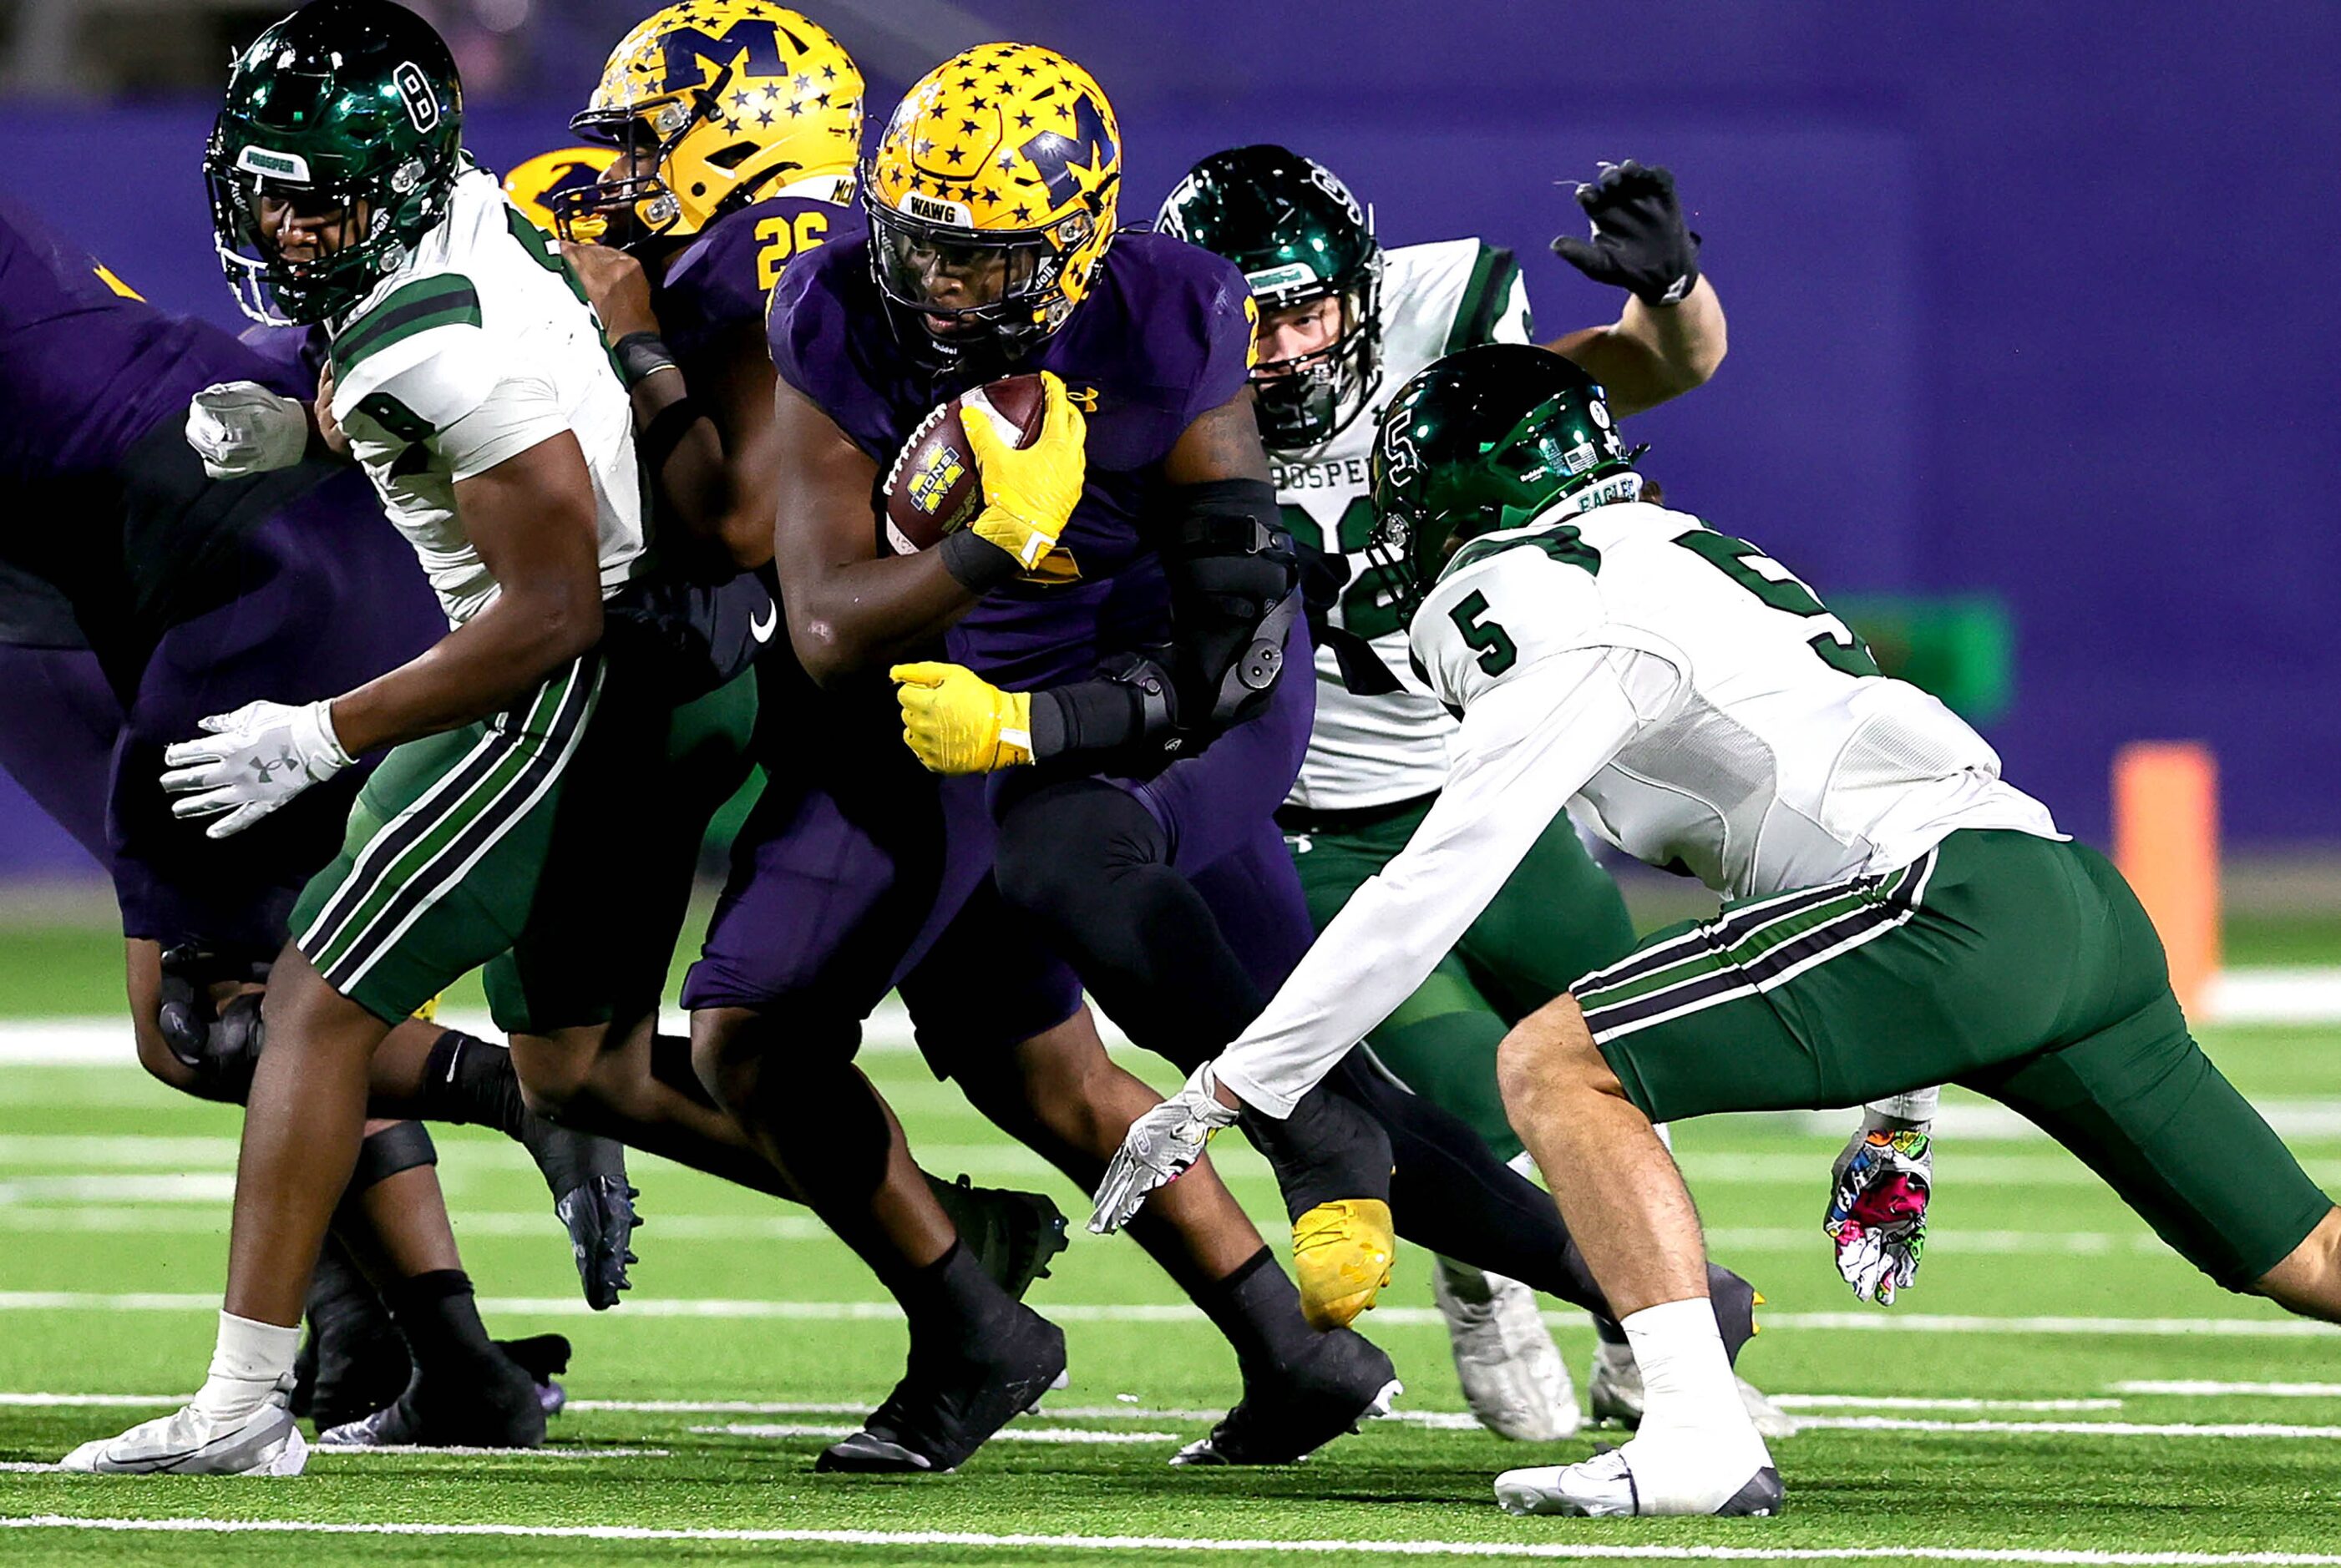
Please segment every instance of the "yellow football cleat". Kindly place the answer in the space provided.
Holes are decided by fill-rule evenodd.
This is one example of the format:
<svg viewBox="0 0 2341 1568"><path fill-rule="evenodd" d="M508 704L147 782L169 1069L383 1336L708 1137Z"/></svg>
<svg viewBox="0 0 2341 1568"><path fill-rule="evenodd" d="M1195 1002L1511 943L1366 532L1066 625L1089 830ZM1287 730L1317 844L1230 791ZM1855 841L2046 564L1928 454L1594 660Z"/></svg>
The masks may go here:
<svg viewBox="0 0 2341 1568"><path fill-rule="evenodd" d="M1293 1257L1304 1318L1320 1332L1348 1326L1360 1314L1374 1307L1379 1290L1390 1281L1397 1244L1390 1209L1383 1200L1361 1198L1322 1203L1309 1210L1293 1223Z"/></svg>

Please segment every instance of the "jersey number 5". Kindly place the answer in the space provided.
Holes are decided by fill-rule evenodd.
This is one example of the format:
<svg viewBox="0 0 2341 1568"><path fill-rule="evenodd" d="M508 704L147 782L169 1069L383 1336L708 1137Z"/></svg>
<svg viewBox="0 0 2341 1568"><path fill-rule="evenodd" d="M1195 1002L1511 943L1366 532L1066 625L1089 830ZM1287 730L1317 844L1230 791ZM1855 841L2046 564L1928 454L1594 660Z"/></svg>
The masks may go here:
<svg viewBox="0 0 2341 1568"><path fill-rule="evenodd" d="M1677 537L1675 542L1710 562L1768 607L1803 619L1817 620L1825 629L1808 640L1808 644L1825 663L1852 677L1878 677L1883 674L1870 652L1848 626L1830 612L1808 588L1748 541L1701 530ZM1778 576L1768 575L1758 568L1771 568Z"/></svg>
<svg viewBox="0 0 2341 1568"><path fill-rule="evenodd" d="M1499 676L1517 663L1519 656L1516 644L1499 622L1487 617L1491 607L1483 593L1476 590L1458 602L1449 616L1469 646L1478 650L1477 663L1485 675Z"/></svg>

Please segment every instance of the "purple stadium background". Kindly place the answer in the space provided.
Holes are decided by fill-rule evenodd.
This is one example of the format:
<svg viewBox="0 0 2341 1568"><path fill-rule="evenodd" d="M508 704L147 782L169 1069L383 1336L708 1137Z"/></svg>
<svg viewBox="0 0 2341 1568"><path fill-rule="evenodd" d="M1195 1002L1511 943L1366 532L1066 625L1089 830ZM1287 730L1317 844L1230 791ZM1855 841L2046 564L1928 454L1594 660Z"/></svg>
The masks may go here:
<svg viewBox="0 0 2341 1568"><path fill-rule="evenodd" d="M2014 705L1991 731L2013 776L2084 838L2105 839L2108 759L2130 738L2204 739L2222 761L2227 838L2248 847L2341 839L2341 292L2327 278L2341 236L2341 6L2315 0L2236 5L1758 4L1258 6L1217 0L1071 7L1022 0L916 7L959 27L832 19L872 70L874 119L924 63L989 35L1054 45L1092 68L1118 105L1126 147L1125 220L1141 222L1190 160L1233 142L1280 139L1335 166L1374 207L1387 244L1479 233L1520 252L1542 329L1605 320L1617 302L1545 253L1544 241L1576 218L1562 181L1628 154L1674 166L1732 322L1731 358L1708 389L1635 422L1671 501L1779 554L1823 592L1996 593L2016 620ZM162 305L232 319L213 260L196 163L209 110L200 103L65 107L0 104L0 179ZM473 108L472 144L498 168L553 144L635 5L548 0L514 86ZM79 853L0 779L0 877L76 868Z"/></svg>

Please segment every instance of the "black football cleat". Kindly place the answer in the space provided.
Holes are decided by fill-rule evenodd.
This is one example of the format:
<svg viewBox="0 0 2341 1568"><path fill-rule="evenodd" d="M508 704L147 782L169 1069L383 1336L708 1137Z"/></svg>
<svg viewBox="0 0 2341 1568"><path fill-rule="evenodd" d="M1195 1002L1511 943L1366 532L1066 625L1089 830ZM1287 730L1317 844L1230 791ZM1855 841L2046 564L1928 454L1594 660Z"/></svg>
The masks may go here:
<svg viewBox="0 0 2341 1568"><path fill-rule="evenodd" d="M1206 1436L1184 1446L1169 1462L1178 1466L1284 1464L1298 1463L1337 1436L1357 1431L1363 1421L1387 1415L1402 1387L1386 1354L1357 1333L1343 1327L1320 1335L1307 1358L1289 1365L1246 1366L1243 1398Z"/></svg>
<svg viewBox="0 0 2341 1568"><path fill-rule="evenodd" d="M606 1310L617 1304L620 1293L632 1287L626 1267L638 1260L631 1248L632 1235L643 1223L632 1202L640 1194L627 1180L623 1146L615 1140L564 1126L532 1112L523 1116L517 1136L537 1165L553 1197L555 1212L568 1232L584 1296L593 1310Z"/></svg>
<svg viewBox="0 0 2341 1568"><path fill-rule="evenodd" d="M439 1446L523 1449L540 1448L544 1441L547 1414L536 1376L511 1356L500 1354L492 1361L470 1357L458 1368L417 1369L404 1391L391 1404L363 1418L320 1430L318 1444L323 1447Z"/></svg>
<svg viewBox="0 0 2341 1568"><path fill-rule="evenodd" d="M928 1185L980 1267L1011 1297L1020 1300L1036 1279L1050 1276L1049 1263L1070 1245L1067 1219L1055 1202L1044 1195L1014 1189L975 1186L965 1174L951 1184L929 1174Z"/></svg>
<svg viewBox="0 0 2341 1568"><path fill-rule="evenodd" d="M1006 1423L1035 1404L1066 1370L1062 1330L1020 1304L979 1336L976 1349L931 1350L913 1345L906 1374L859 1432L825 1448L815 1464L819 1472L870 1474L942 1474L954 1470Z"/></svg>
<svg viewBox="0 0 2341 1568"><path fill-rule="evenodd" d="M393 1402L412 1380L413 1365L408 1347L384 1302L335 1239L329 1237L320 1257L304 1308L309 1328L296 1359L290 1408L294 1415L313 1418L318 1430L356 1420Z"/></svg>
<svg viewBox="0 0 2341 1568"><path fill-rule="evenodd" d="M534 1383L540 1406L547 1418L559 1414L566 1404L565 1388L554 1379L567 1369L573 1349L564 1335L546 1334L516 1340L494 1340L495 1347L527 1373Z"/></svg>

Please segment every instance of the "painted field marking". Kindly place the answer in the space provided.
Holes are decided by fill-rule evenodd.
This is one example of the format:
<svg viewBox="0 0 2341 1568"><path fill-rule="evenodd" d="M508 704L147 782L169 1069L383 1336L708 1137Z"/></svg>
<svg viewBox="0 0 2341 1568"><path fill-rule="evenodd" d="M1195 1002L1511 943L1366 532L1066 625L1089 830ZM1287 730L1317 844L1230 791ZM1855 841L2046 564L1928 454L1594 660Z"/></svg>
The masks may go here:
<svg viewBox="0 0 2341 1568"><path fill-rule="evenodd" d="M1179 1442L1186 1434L1147 1431L1091 1431L1077 1428L1021 1426L1012 1424L998 1431L991 1440L1068 1444L1138 1444ZM696 1425L687 1428L693 1434L738 1436L762 1439L850 1437L862 1429L857 1425L788 1424L733 1424L715 1425Z"/></svg>
<svg viewBox="0 0 2341 1568"><path fill-rule="evenodd" d="M2063 1421L2023 1422L1991 1420L1953 1421L1878 1416L1814 1417L1798 1419L1799 1430L1858 1430L1961 1434L2066 1435L2246 1438L2341 1439L2341 1426L2251 1423L2192 1424L2099 1423Z"/></svg>
<svg viewBox="0 0 2341 1568"><path fill-rule="evenodd" d="M2154 1336L2204 1335L2286 1338L2341 1335L2341 1326L2296 1318L2156 1318L1829 1312L1766 1313L1765 1327L1888 1333ZM594 1315L582 1298L567 1297L483 1297L478 1304L483 1312L537 1316L593 1316L607 1324L656 1317L802 1321L900 1321L900 1309L891 1301L832 1302L721 1298L652 1298L630 1300L617 1315ZM121 1311L216 1312L219 1299L215 1293L95 1293L59 1291L0 1291L0 1311ZM1059 1322L1207 1325L1202 1315L1188 1304L1049 1304L1046 1314ZM1379 1307L1371 1322L1398 1326L1437 1325L1445 1320L1435 1307ZM1571 1309L1544 1313L1549 1325L1560 1329L1588 1329L1585 1315Z"/></svg>
<svg viewBox="0 0 2341 1568"><path fill-rule="evenodd" d="M308 1449L312 1457L367 1459L402 1457L452 1457L523 1463L628 1458L670 1458L673 1451L663 1448L609 1446L605 1447L570 1446L519 1449L452 1445L407 1445L344 1446L312 1444ZM87 1474L81 1472L67 1472L60 1463L0 1462L0 1473L48 1474ZM0 1523L14 1523L1 1518Z"/></svg>
<svg viewBox="0 0 2341 1568"><path fill-rule="evenodd" d="M204 1212L172 1216L209 1229L225 1222L234 1194L234 1176L229 1172L209 1172L144 1176L73 1175L0 1177L0 1205L13 1206L63 1201L76 1203L125 1203L201 1206Z"/></svg>
<svg viewBox="0 0 2341 1568"><path fill-rule="evenodd" d="M2121 1409L2124 1402L2117 1398L2002 1399L1974 1397L1932 1397L1828 1394L1773 1394L1774 1403L1789 1409L1848 1409L2073 1412Z"/></svg>
<svg viewBox="0 0 2341 1568"><path fill-rule="evenodd" d="M824 1544L1011 1550L1056 1550L1163 1553L1244 1553L1334 1556L1344 1553L1433 1557L1758 1562L1870 1561L2041 1564L2055 1568L2341 1568L2341 1554L2309 1553L2128 1552L1908 1545L1792 1548L1642 1544L1595 1542L1310 1539L1246 1539L876 1530L662 1528L647 1526L232 1520L193 1518L127 1519L45 1514L0 1518L0 1528L165 1533L256 1533Z"/></svg>
<svg viewBox="0 0 2341 1568"><path fill-rule="evenodd" d="M230 1219L225 1208L232 1197L232 1176L206 1174L174 1177L34 1178L152 1184L152 1190L129 1185L107 1190L120 1201L153 1203L153 1207L0 1206L0 1233L224 1234ZM1929 1252L1938 1255L2038 1255L2052 1256L2160 1255L2168 1251L2160 1239L2142 1227L2135 1232L1948 1231L1928 1236ZM659 1240L702 1243L819 1243L834 1240L833 1233L813 1216L790 1213L759 1216L670 1214L661 1209L654 1216ZM1718 1227L1706 1232L1709 1248L1718 1256L1760 1253L1806 1254L1820 1244L1818 1226L1809 1230L1798 1227ZM452 1214L457 1236L534 1237L559 1225L550 1212L463 1209ZM0 1176L0 1196L10 1194L14 1182ZM59 1189L40 1196L68 1196Z"/></svg>
<svg viewBox="0 0 2341 1568"><path fill-rule="evenodd" d="M2201 1397L2237 1395L2304 1398L2341 1398L2341 1383L2297 1382L2229 1382L2197 1380L2127 1380L2109 1385L2113 1392L2121 1394Z"/></svg>

